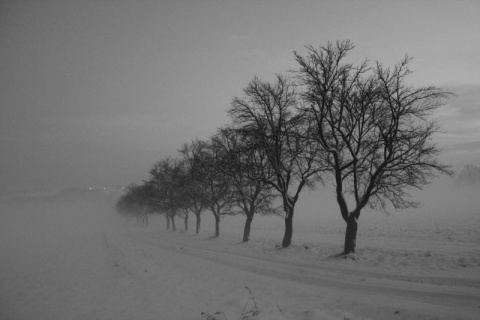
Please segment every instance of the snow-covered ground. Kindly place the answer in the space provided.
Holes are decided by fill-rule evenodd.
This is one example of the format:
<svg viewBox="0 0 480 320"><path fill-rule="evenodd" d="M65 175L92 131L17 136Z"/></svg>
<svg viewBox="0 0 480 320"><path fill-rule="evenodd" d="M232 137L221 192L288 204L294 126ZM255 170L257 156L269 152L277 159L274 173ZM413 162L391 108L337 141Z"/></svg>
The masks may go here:
<svg viewBox="0 0 480 320"><path fill-rule="evenodd" d="M190 219L190 231L183 233L183 221L177 220L177 232L166 231L164 217L152 217L148 228L140 227L133 221L126 221L113 212L112 202L95 199L71 199L40 202L0 204L0 319L10 320L47 319L170 319L174 320L207 319L208 314L220 319L251 319L480 319L480 229L479 201L471 194L464 196L474 203L462 210L453 200L441 205L432 204L415 215L404 212L390 216L370 212L361 217L358 239L358 260L331 257L342 250L344 226L338 214L311 215L308 219L301 206L295 219L293 245L286 249L277 249L282 237L283 221L278 217L256 217L253 222L251 242L240 243L244 217L227 217L221 221L221 237L213 240L213 219L208 211L203 216L201 235L194 236L194 215ZM451 214L427 214L440 209ZM254 317L255 305L259 312Z"/></svg>

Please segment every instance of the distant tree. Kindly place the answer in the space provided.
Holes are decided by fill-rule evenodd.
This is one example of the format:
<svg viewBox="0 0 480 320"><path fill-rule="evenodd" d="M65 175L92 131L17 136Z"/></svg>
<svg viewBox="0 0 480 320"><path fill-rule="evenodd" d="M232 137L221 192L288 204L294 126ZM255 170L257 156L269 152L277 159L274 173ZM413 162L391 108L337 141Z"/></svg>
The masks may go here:
<svg viewBox="0 0 480 320"><path fill-rule="evenodd" d="M115 208L117 212L124 215L128 217L130 216L134 216L138 213L138 209L135 204L136 200L133 195L132 188L133 190L134 185L130 185L125 188L125 192L120 197L116 204Z"/></svg>
<svg viewBox="0 0 480 320"><path fill-rule="evenodd" d="M232 130L249 144L250 148L254 150L261 150L268 162L268 166L260 167L251 177L269 185L276 190L282 199L285 216L285 231L282 243L282 247L288 247L291 243L293 232L293 219L295 206L304 187L313 188L320 179L321 175L325 168L320 160L320 149L318 145L309 143L308 137L311 133L311 121L298 111L299 103L299 97L295 89L294 83L285 77L278 75L274 84L264 82L255 77L244 90L244 98L235 97L228 112L232 120Z"/></svg>
<svg viewBox="0 0 480 320"><path fill-rule="evenodd" d="M169 224L171 223L173 231L176 231L175 217L186 205L187 198L185 192L185 185L187 180L182 162L177 159L166 158L155 163L149 172L151 178L146 182L153 187L155 195L156 202L163 208L166 213L167 219L167 229L169 228Z"/></svg>
<svg viewBox="0 0 480 320"><path fill-rule="evenodd" d="M201 223L201 213L209 207L202 191L201 183L204 179L206 173L199 164L199 157L197 155L201 153L204 147L204 141L200 140L195 140L190 143L185 143L179 151L181 155L187 178L185 186L185 191L188 198L187 209L195 214L196 218L196 234L199 234Z"/></svg>
<svg viewBox="0 0 480 320"><path fill-rule="evenodd" d="M224 173L231 183L232 189L232 202L233 208L240 208L239 213L243 213L247 217L244 228L243 238L243 242L248 242L250 236L251 224L256 213L267 214L278 214L278 209L273 207L273 201L276 197L273 193L272 187L263 180L252 178L268 171L267 177L273 178L273 171L267 169L269 166L265 154L262 150L251 148L233 131L225 129L219 131L212 139L212 146L215 163L220 171Z"/></svg>
<svg viewBox="0 0 480 320"><path fill-rule="evenodd" d="M225 174L218 169L214 155L214 150L210 141L197 140L188 145L187 143L180 151L184 160L188 165L190 169L190 174L191 180L188 182L194 184L194 192L199 195L201 199L197 204L204 203L212 212L215 219L215 237L220 236L220 218L225 215L231 213L230 209L232 206L232 196L231 185Z"/></svg>
<svg viewBox="0 0 480 320"><path fill-rule="evenodd" d="M189 214L189 209L187 205L186 207L182 208L182 210L179 216L184 219L184 228L185 232L188 232L188 228Z"/></svg>
<svg viewBox="0 0 480 320"><path fill-rule="evenodd" d="M378 62L371 68L366 61L358 65L344 62L345 57L355 47L349 40L335 43L329 43L324 47L315 48L311 46L306 47L308 52L306 56L294 53L299 66L297 73L299 84L303 86L304 109L316 123L316 135L313 140L327 153L335 186L336 196L341 215L347 225L343 254L355 252L358 221L361 212L366 206L387 210L388 203L397 209L419 206L417 202L411 200L407 190L411 188L420 189L423 185L427 184L435 173L451 175L450 167L438 162L437 157L439 150L431 138L440 129L429 117L445 100L451 94L436 87L416 87L407 85L404 80L411 72L408 67L411 58L406 57L392 69L385 68Z"/></svg>
<svg viewBox="0 0 480 320"><path fill-rule="evenodd" d="M140 185L132 184L126 188L126 192L121 196L116 205L116 209L117 211L126 215L135 217L139 223L143 224L144 226L148 226L149 218L150 215L155 212L155 207L151 201L151 195L153 190L147 185Z"/></svg>
<svg viewBox="0 0 480 320"><path fill-rule="evenodd" d="M461 171L458 175L455 180L455 184L458 186L462 186L466 187L471 186L475 186L480 185L480 167L471 164L467 164Z"/></svg>
<svg viewBox="0 0 480 320"><path fill-rule="evenodd" d="M199 234L201 223L201 214L207 207L206 201L202 193L201 182L206 173L198 163L198 159L195 155L203 151L203 141L196 140L198 141L193 141L189 144L185 143L179 151L182 157L186 176L185 191L187 199L187 204L185 209L194 213L196 217L196 234Z"/></svg>

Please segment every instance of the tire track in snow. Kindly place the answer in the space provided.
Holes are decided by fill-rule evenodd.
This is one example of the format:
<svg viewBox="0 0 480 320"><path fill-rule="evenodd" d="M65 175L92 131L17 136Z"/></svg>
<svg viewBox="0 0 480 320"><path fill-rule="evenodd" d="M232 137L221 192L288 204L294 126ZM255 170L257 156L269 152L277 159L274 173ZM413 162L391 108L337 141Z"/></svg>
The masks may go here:
<svg viewBox="0 0 480 320"><path fill-rule="evenodd" d="M174 235L157 234L153 237L148 234L142 235L128 235L133 239L164 250L205 260L224 266L276 279L325 288L338 289L349 292L380 297L386 297L437 306L449 306L457 308L479 308L480 291L476 286L478 281L472 280L474 286L469 286L466 280L445 278L446 285L442 282L442 278L412 277L383 273L378 275L372 272L328 265L324 263L313 264L309 263L276 259L271 257L251 254L226 252L217 248L210 248L181 241Z"/></svg>

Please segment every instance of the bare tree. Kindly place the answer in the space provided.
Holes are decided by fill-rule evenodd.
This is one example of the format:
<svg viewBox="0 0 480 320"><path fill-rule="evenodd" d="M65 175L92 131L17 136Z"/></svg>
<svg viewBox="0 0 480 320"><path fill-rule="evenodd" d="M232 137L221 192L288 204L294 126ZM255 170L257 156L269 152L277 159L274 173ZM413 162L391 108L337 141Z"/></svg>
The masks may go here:
<svg viewBox="0 0 480 320"><path fill-rule="evenodd" d="M471 164L467 164L460 172L456 178L455 181L455 185L457 186L461 186L465 187L470 186L476 186L480 184L480 167Z"/></svg>
<svg viewBox="0 0 480 320"><path fill-rule="evenodd" d="M187 206L183 208L182 209L181 216L184 220L184 228L185 232L188 232L188 228L189 214L189 207Z"/></svg>
<svg viewBox="0 0 480 320"><path fill-rule="evenodd" d="M196 234L198 235L200 230L201 222L201 213L205 210L207 206L205 201L201 194L201 190L195 182L196 181L188 180L186 187L186 194L188 197L188 210L194 213L196 217ZM189 179L192 178L190 174Z"/></svg>
<svg viewBox="0 0 480 320"><path fill-rule="evenodd" d="M166 158L155 163L150 171L150 179L146 182L154 188L155 192L155 199L159 205L163 207L167 216L167 230L171 222L173 232L176 231L175 217L185 206L186 199L184 186L186 182L186 177L184 173L182 162L176 159Z"/></svg>
<svg viewBox="0 0 480 320"><path fill-rule="evenodd" d="M126 191L120 198L117 202L116 207L117 211L128 216L134 216L137 220L138 223L144 226L148 226L149 216L155 212L158 211L154 204L151 200L152 188L148 185L145 184L141 185L132 184L126 188Z"/></svg>
<svg viewBox="0 0 480 320"><path fill-rule="evenodd" d="M278 75L274 84L261 81L256 78L244 89L244 98L234 98L229 112L233 123L233 130L250 144L251 149L263 150L269 165L267 170L273 170L273 176L265 171L259 170L252 178L262 181L277 190L282 199L285 213L285 232L282 243L282 247L288 247L291 243L293 232L293 219L295 206L304 187L313 188L320 177L320 173L325 169L319 161L319 149L316 144L310 144L307 139L311 131L309 126L310 122L298 109L299 98L293 83L285 77Z"/></svg>
<svg viewBox="0 0 480 320"><path fill-rule="evenodd" d="M204 146L203 141L196 140L189 143L191 144L185 143L179 151L182 157L183 162L186 175L185 192L188 199L186 208L195 214L196 218L196 234L199 234L201 223L201 213L207 208L207 204L202 194L202 190L198 181L202 181L205 174L197 163L199 158L194 155L201 153Z"/></svg>
<svg viewBox="0 0 480 320"><path fill-rule="evenodd" d="M212 212L215 219L215 237L220 236L220 218L225 215L230 213L230 209L232 205L232 200L231 185L225 174L218 169L214 155L215 150L212 147L211 142L196 140L189 145L185 145L180 151L183 157L190 167L191 176L191 183L195 183L195 191L200 195L201 199Z"/></svg>
<svg viewBox="0 0 480 320"><path fill-rule="evenodd" d="M342 217L347 224L343 254L355 252L358 221L361 211L367 206L384 210L391 204L396 210L420 205L411 199L407 191L410 187L419 189L430 181L435 173L452 174L449 166L439 163L437 157L439 150L431 138L440 128L428 117L443 103L450 93L433 86L423 87L408 86L404 80L411 72L408 67L410 58L406 57L392 69L385 68L378 62L371 68L367 60L359 65L344 62L346 55L355 47L349 40L317 48L306 46L308 52L306 56L295 53L296 60L300 66L297 72L298 80L304 88L303 97L306 103L305 110L316 123L316 135L313 139L328 155L338 203Z"/></svg>
<svg viewBox="0 0 480 320"><path fill-rule="evenodd" d="M247 218L245 223L243 237L243 242L248 242L250 236L251 224L256 213L267 214L278 214L278 209L271 206L275 196L272 192L272 187L263 180L252 178L268 171L268 163L265 154L262 150L250 148L235 132L227 129L222 129L212 139L212 147L214 151L215 163L220 171L224 173L229 179L232 186L232 205L240 209L239 213L245 214ZM266 177L273 178L273 171L270 170Z"/></svg>

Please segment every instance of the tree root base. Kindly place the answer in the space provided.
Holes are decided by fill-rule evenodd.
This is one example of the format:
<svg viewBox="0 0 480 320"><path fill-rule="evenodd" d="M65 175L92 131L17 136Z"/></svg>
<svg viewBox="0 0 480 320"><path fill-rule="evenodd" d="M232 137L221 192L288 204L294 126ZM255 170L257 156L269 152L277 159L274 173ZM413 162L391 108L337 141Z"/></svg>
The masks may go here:
<svg viewBox="0 0 480 320"><path fill-rule="evenodd" d="M347 254L343 252L342 252L338 254L334 254L329 257L332 258L337 258L335 259L341 258L355 260L359 259L358 258L357 254L355 252L351 252Z"/></svg>

